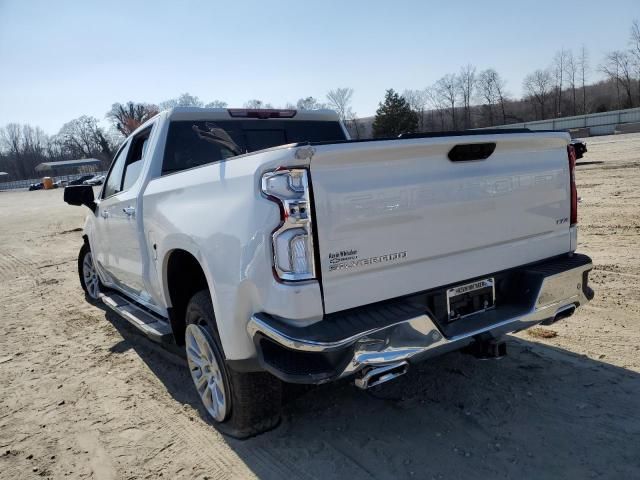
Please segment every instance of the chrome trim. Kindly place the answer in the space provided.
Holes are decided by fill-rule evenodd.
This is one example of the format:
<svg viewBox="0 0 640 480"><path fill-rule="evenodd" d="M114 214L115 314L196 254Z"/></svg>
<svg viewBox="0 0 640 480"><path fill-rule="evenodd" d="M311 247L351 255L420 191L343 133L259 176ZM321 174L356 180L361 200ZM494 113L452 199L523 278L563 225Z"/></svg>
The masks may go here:
<svg viewBox="0 0 640 480"><path fill-rule="evenodd" d="M459 319L495 308L495 281L494 277L488 277L483 279L468 283L454 286L446 290L447 310L447 315L451 320L451 309L450 300L452 296L456 296L460 294L452 294L452 292L461 288L467 287L481 282L489 282L492 289L492 305L493 306L477 310L469 314L459 315L454 318ZM469 292L477 290L486 287L486 285L482 286L484 287L479 287L468 290Z"/></svg>
<svg viewBox="0 0 640 480"><path fill-rule="evenodd" d="M409 364L405 361L404 361L370 369L363 375L355 380L355 385L359 388L366 389L388 382L408 372Z"/></svg>
<svg viewBox="0 0 640 480"><path fill-rule="evenodd" d="M463 334L446 338L429 315L424 314L387 326L362 332L349 337L330 342L320 342L291 337L273 328L254 314L246 327L251 339L259 333L287 348L305 352L330 352L353 346L353 357L338 377L344 377L355 373L366 367L375 367L427 357L464 347L474 341L474 337L483 334L495 337L529 328L578 306L586 304L589 300L585 295L582 288L583 273L594 267L590 263L543 278L532 308L527 312Z"/></svg>
<svg viewBox="0 0 640 480"><path fill-rule="evenodd" d="M404 325L412 322L417 325L421 321L432 322L427 315L423 315L387 326L381 329L371 329L337 341L331 342L318 342L304 339L296 339L274 329L258 317L254 315L249 322L247 329L251 339L259 332L271 339L284 346L291 349L309 352L322 352L326 353L341 349L348 346L365 337L368 337L382 330L387 330L397 326Z"/></svg>
<svg viewBox="0 0 640 480"><path fill-rule="evenodd" d="M576 309L575 303L571 305L568 305L557 310L555 317L556 315L556 317L570 311L572 314Z"/></svg>

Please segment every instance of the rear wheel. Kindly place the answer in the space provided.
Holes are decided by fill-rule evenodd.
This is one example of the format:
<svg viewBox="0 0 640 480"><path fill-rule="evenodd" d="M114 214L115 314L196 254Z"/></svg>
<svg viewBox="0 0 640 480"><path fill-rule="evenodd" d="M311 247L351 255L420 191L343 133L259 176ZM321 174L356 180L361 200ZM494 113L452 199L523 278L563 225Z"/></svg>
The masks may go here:
<svg viewBox="0 0 640 480"><path fill-rule="evenodd" d="M246 438L272 429L279 423L282 398L282 384L278 379L265 372L240 373L230 369L226 363L217 330L209 290L202 290L194 295L188 303L186 315L185 346L189 369L197 392L207 413L221 432L237 438Z"/></svg>
<svg viewBox="0 0 640 480"><path fill-rule="evenodd" d="M98 301L102 287L100 280L96 271L92 254L89 244L85 242L80 250L78 258L78 272L81 285L89 301L94 302Z"/></svg>

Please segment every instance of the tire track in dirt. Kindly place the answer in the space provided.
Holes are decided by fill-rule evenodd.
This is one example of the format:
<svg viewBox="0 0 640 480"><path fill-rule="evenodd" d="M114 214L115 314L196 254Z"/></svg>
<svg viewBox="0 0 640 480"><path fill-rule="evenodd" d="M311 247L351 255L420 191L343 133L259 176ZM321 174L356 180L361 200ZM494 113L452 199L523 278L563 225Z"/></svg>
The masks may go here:
<svg viewBox="0 0 640 480"><path fill-rule="evenodd" d="M632 278L640 278L640 275L638 274L627 273L618 271L610 270L602 268L598 268L596 265L596 271L601 272L603 272L609 274L619 275Z"/></svg>
<svg viewBox="0 0 640 480"><path fill-rule="evenodd" d="M28 259L17 256L7 252L0 254L0 280L14 279L16 276L20 276L28 274L34 271L34 266Z"/></svg>
<svg viewBox="0 0 640 480"><path fill-rule="evenodd" d="M149 408L142 412L143 421L162 425L162 429L170 431L173 437L182 440L174 442L170 455L193 454L195 446L214 446L195 451L202 464L211 467L208 476L213 475L215 479L238 478L238 472L247 468L258 478L274 479L291 478L311 480L317 478L304 470L291 459L279 454L279 450L270 448L273 445L264 445L261 437L241 441L224 437L204 418L204 426L188 416L176 400L168 398L166 389L162 388L160 392L149 401ZM140 377L138 381L146 392L158 390L159 386L156 378ZM173 364L164 358L165 354L154 350L159 362L167 361L167 366L178 369L184 366ZM202 412L196 408L188 410L197 416L202 416ZM189 378L182 388L187 389L193 388ZM141 343L150 342L141 335L137 341ZM346 462L352 463L348 456L341 455ZM167 416L167 410L172 410L171 414ZM222 444L222 448L214 448Z"/></svg>
<svg viewBox="0 0 640 480"><path fill-rule="evenodd" d="M293 478L310 480L316 478L309 475L286 458L275 455L265 447L254 444L255 440L240 441L234 440L225 441L213 426L205 426L197 425L181 411L174 411L170 421L166 420L166 406L162 408L154 402L153 407L142 412L143 417L150 422L160 424L163 430L167 430L172 433L172 437L178 439L175 443L177 451L172 452L171 455L179 455L183 452L196 455L201 462L200 466L207 466L207 475L218 480L230 478L237 478L239 473L245 468L252 472L256 477L271 479ZM218 445L218 448L204 448L194 451L193 446L205 446ZM250 467L244 459L252 459ZM191 384L184 387L190 388Z"/></svg>
<svg viewBox="0 0 640 480"><path fill-rule="evenodd" d="M154 425L161 431L169 432L173 445L159 445L149 457L161 457L157 460L194 456L198 458L198 468L205 470L208 477L213 479L242 478L250 472L259 478L278 479L289 477L303 480L317 478L300 469L292 460L279 455L277 451L262 445L259 439L250 439L245 442L232 439L227 440L218 433L213 426L207 423L201 424L198 419L192 418L181 408L182 404L169 396L165 386L159 385L157 377L141 376L134 376L136 388L142 393L150 394L150 398L145 398L145 409L136 408L136 424ZM156 357L152 361L159 364L166 362L168 369L180 369L183 365L176 365L165 357L166 353L158 351L153 344L147 345L148 340L136 332L130 340L149 352L138 355ZM202 413L196 408L186 410L194 416L198 416ZM192 389L190 378L186 384L179 388ZM240 477L239 472L246 472Z"/></svg>

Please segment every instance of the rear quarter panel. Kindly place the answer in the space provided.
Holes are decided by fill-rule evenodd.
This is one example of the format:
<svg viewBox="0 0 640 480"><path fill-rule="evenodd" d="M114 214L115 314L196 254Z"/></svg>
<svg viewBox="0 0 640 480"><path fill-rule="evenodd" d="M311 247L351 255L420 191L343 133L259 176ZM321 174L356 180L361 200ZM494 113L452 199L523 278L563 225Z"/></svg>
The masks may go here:
<svg viewBox="0 0 640 480"><path fill-rule="evenodd" d="M285 148L243 156L161 177L149 182L144 194L144 229L147 238L157 244L157 259L153 260L152 285L153 295L166 305L171 306L167 288L166 269L169 256L174 249L181 249L190 253L199 261L207 278L224 351L228 359L248 358L254 355L255 349L246 331L246 325L252 313L262 311L303 324L316 321L322 317L322 303L319 285L315 281L293 286L280 284L275 280L272 270L271 232L278 226L280 219L278 207L261 195L259 188L261 175L264 171L295 161L292 148Z"/></svg>

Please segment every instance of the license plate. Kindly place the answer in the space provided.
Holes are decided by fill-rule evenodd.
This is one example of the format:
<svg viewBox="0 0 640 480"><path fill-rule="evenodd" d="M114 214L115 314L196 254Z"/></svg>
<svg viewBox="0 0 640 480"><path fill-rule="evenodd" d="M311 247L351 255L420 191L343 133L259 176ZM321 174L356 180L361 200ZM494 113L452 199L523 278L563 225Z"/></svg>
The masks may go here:
<svg viewBox="0 0 640 480"><path fill-rule="evenodd" d="M494 278L487 278L466 284L453 287L447 290L447 308L449 321L456 320L462 318L494 308L495 304L495 285Z"/></svg>

